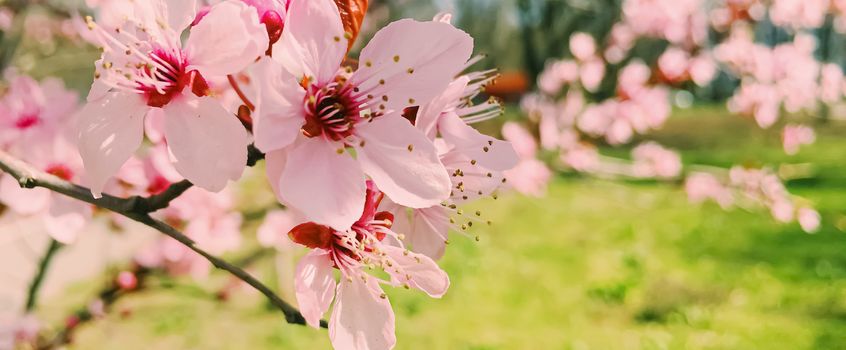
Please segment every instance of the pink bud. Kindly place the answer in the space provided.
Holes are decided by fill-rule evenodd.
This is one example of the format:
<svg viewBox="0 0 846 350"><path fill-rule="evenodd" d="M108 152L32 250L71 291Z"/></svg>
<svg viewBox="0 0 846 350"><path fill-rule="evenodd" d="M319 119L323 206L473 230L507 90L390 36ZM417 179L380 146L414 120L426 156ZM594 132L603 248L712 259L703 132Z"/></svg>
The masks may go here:
<svg viewBox="0 0 846 350"><path fill-rule="evenodd" d="M136 288L138 284L138 280L134 273L126 271L122 271L118 276L116 280L117 285L124 290L131 290Z"/></svg>
<svg viewBox="0 0 846 350"><path fill-rule="evenodd" d="M260 22L266 26L268 34L269 39L269 43L271 46L279 40L282 34L284 26L284 20L279 13L275 11L269 10L262 15Z"/></svg>

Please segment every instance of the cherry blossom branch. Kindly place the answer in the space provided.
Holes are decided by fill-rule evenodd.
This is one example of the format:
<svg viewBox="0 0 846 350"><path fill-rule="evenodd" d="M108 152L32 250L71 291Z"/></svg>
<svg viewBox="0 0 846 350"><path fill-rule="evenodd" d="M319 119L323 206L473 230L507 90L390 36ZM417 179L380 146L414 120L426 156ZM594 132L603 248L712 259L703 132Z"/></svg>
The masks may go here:
<svg viewBox="0 0 846 350"><path fill-rule="evenodd" d="M42 343L37 348L43 350L57 349L72 342L74 333L80 325L96 320L97 316L91 307L96 302L100 303L102 312L106 312L122 297L145 290L153 285L148 284L150 278L156 276L162 271L137 266L130 271L136 278L136 288L130 289L123 287L117 282L117 278L113 278L96 294L96 298L87 304L77 309L64 319L65 323L54 336ZM272 253L272 249L260 248L232 262L235 266L246 268ZM225 300L231 288L231 284L227 284L222 290L213 295L219 300Z"/></svg>
<svg viewBox="0 0 846 350"><path fill-rule="evenodd" d="M39 171L22 161L15 158L0 150L0 169L17 179L22 187L27 188L42 187L64 195L114 212L155 229L181 243L206 259L217 268L229 272L265 295L273 305L282 311L288 323L305 325L305 320L298 310L275 294L271 289L243 270L218 257L207 252L198 246L196 242L173 227L150 216L149 213L133 211L135 199L120 198L104 194L101 198L93 198L90 189L70 183L50 174ZM326 323L321 321L321 326L326 327Z"/></svg>
<svg viewBox="0 0 846 350"><path fill-rule="evenodd" d="M90 321L94 319L96 315L92 313L90 304L81 308L74 312L64 320L65 324L53 338L47 342L39 345L36 349L43 350L57 349L72 342L73 332L82 324ZM102 303L104 309L110 307L122 296L129 292L114 281L98 293L98 298ZM145 280L153 271L145 268L139 268L133 272L138 282L138 286L142 286Z"/></svg>
<svg viewBox="0 0 846 350"><path fill-rule="evenodd" d="M139 213L151 213L168 207L172 201L180 196L194 185L189 180L184 180L171 184L169 187L160 193L147 197L133 197L129 199L129 206L126 210ZM259 160L264 159L264 154L259 151L253 144L248 147L248 157L247 166L255 166Z"/></svg>
<svg viewBox="0 0 846 350"><path fill-rule="evenodd" d="M47 250L39 263L38 269L29 287L26 302L25 309L28 313L35 308L40 290L42 284L53 258L63 245L54 239L51 239Z"/></svg>

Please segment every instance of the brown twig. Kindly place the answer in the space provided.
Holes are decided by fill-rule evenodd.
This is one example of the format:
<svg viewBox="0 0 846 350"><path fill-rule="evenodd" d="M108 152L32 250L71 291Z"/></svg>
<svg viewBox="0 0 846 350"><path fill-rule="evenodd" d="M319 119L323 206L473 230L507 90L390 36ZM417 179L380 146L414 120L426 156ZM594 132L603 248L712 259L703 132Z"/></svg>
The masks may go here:
<svg viewBox="0 0 846 350"><path fill-rule="evenodd" d="M55 176L40 171L0 150L0 169L17 179L21 186L25 188L41 187L66 196L109 210L155 229L174 239L205 258L217 268L227 271L265 295L272 304L283 312L288 323L305 325L305 321L301 313L291 305L280 298L268 287L240 268L218 257L207 252L198 246L196 242L173 227L151 217L148 212L136 212L138 198L127 199L106 195L100 198L93 198L90 189L70 183Z"/></svg>

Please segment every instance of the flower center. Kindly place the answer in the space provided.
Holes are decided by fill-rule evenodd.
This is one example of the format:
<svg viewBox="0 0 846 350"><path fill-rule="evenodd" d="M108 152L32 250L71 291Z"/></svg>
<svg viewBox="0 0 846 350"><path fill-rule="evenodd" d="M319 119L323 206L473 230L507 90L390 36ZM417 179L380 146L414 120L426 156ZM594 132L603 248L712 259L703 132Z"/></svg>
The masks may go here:
<svg viewBox="0 0 846 350"><path fill-rule="evenodd" d="M313 222L303 223L293 228L288 234L289 238L294 242L313 249L318 248L333 252L335 268L356 264L363 259L373 258L376 251L377 243L382 241L389 233L395 217L389 212L375 212L384 195L379 192L368 188L364 212L361 217L349 230L342 232L333 229Z"/></svg>
<svg viewBox="0 0 846 350"><path fill-rule="evenodd" d="M45 172L55 176L66 181L70 181L73 177L74 173L70 168L63 164L52 164L46 168Z"/></svg>
<svg viewBox="0 0 846 350"><path fill-rule="evenodd" d="M37 114L26 114L18 118L15 123L15 127L19 129L24 130L28 129L40 123L41 120Z"/></svg>
<svg viewBox="0 0 846 350"><path fill-rule="evenodd" d="M147 101L147 105L153 107L163 107L181 94L185 87L190 86L193 93L198 96L204 96L208 94L209 87L206 81L197 70L187 71L188 63L179 51L174 52L161 49L155 49L149 55L150 60L156 64L147 64L140 68L142 71L140 75L149 79L138 79L137 82Z"/></svg>
<svg viewBox="0 0 846 350"><path fill-rule="evenodd" d="M322 88L317 88L313 86L309 86L305 101L306 109L306 122L302 129L303 134L308 137L325 136L337 142L353 134L354 127L362 118L362 105L356 101L352 95L353 89L348 85L333 82Z"/></svg>

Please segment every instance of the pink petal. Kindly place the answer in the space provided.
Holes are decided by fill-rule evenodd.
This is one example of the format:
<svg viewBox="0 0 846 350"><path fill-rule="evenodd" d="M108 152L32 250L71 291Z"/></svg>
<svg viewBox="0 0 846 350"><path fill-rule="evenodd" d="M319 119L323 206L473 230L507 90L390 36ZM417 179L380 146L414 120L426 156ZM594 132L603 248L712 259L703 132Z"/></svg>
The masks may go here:
<svg viewBox="0 0 846 350"><path fill-rule="evenodd" d="M198 9L197 0L162 0L166 6L166 12L168 16L168 21L170 26L176 33L180 33L191 24L195 17Z"/></svg>
<svg viewBox="0 0 846 350"><path fill-rule="evenodd" d="M58 195L54 195L49 212L44 215L43 220L47 231L50 236L57 241L64 244L70 244L76 241L78 235L85 226L92 215L92 209L88 204Z"/></svg>
<svg viewBox="0 0 846 350"><path fill-rule="evenodd" d="M334 143L318 138L309 138L298 144L288 153L286 165L281 174L279 186L280 194L286 203L300 211L311 221L340 230L348 230L363 212L366 191L364 175L360 167L350 155L345 152L337 152L344 146L339 143Z"/></svg>
<svg viewBox="0 0 846 350"><path fill-rule="evenodd" d="M361 52L359 68L350 79L353 84L377 98L376 104L384 104L387 110L402 111L403 107L425 104L444 91L447 86L462 69L472 53L474 40L466 33L447 23L439 22L418 22L407 18L390 24L379 31ZM383 96L389 98L385 103Z"/></svg>
<svg viewBox="0 0 846 350"><path fill-rule="evenodd" d="M521 125L515 122L506 122L502 128L502 134L505 139L512 143L512 145L519 156L523 159L533 159L537 152L537 144L533 136Z"/></svg>
<svg viewBox="0 0 846 350"><path fill-rule="evenodd" d="M273 59L280 63L293 75L299 79L306 77L314 79L314 83L321 86L333 80L337 74L347 49L348 40L344 36L344 30L338 8L332 0L310 0L308 1L293 1L289 9L285 23L285 28L279 41L273 45Z"/></svg>
<svg viewBox="0 0 846 350"><path fill-rule="evenodd" d="M405 208L402 208L403 212L395 216L395 221L392 230L399 233L405 234L406 238L405 242L409 244L414 251L425 255L436 260L441 258L445 252L449 229L449 217L445 209L441 206L433 206L433 207L413 210L410 215L406 215Z"/></svg>
<svg viewBox="0 0 846 350"><path fill-rule="evenodd" d="M432 297L439 298L443 296L448 289L450 283L447 274L429 257L397 247L391 246L384 246L383 249L386 254L396 262L402 274L391 274L394 280L400 284L407 283L412 287L420 290ZM388 274L395 270L389 269Z"/></svg>
<svg viewBox="0 0 846 350"><path fill-rule="evenodd" d="M477 161L480 166L487 168L491 170L500 171L511 169L518 163L519 158L511 143L499 140L489 136L482 134L472 127L468 125L459 117L454 113L446 113L441 117L440 130L443 138L448 142L454 145L458 151L464 154L471 159Z"/></svg>
<svg viewBox="0 0 846 350"><path fill-rule="evenodd" d="M449 85L444 92L437 96L428 103L420 107L417 114L415 122L415 126L431 139L434 139L437 133L437 127L443 113L450 110L454 109L460 101L469 82L469 78L465 76L461 76L451 83Z"/></svg>
<svg viewBox="0 0 846 350"><path fill-rule="evenodd" d="M254 114L254 131L256 147L265 152L269 152L283 148L291 144L299 133L304 121L303 103L306 91L297 84L297 79L267 57L257 63L256 68L257 75L264 78L259 80L258 98L256 104L257 108Z"/></svg>
<svg viewBox="0 0 846 350"><path fill-rule="evenodd" d="M266 153L265 157L266 173L268 180L275 195L280 202L285 202L281 195L280 188L280 184L282 173L286 165L288 150L280 150Z"/></svg>
<svg viewBox="0 0 846 350"><path fill-rule="evenodd" d="M178 172L195 185L213 192L221 191L227 184L228 180L235 180L239 179L246 165L247 157L248 134L237 118L228 112L215 100L208 96L194 100L173 102L166 106L165 132L169 147L174 159L174 165Z"/></svg>
<svg viewBox="0 0 846 350"><path fill-rule="evenodd" d="M133 153L137 150L143 139L143 126L144 116L148 109L139 96L134 94L111 93L101 99L90 102L80 111L80 125L78 142L79 150L85 166L87 181L94 195L99 195L109 178L113 176Z"/></svg>
<svg viewBox="0 0 846 350"><path fill-rule="evenodd" d="M334 297L336 286L336 282L333 273L333 263L329 252L322 250L314 250L302 258L297 266L294 283L297 301L301 311L308 325L318 329L320 319L328 310Z"/></svg>
<svg viewBox="0 0 846 350"><path fill-rule="evenodd" d="M396 345L395 326L395 317L389 301L383 297L382 291L374 277L364 274L365 281L355 276L352 281L342 280L339 287L336 301L330 321L329 333L332 344L335 349L349 349L362 350L391 349Z"/></svg>
<svg viewBox="0 0 846 350"><path fill-rule="evenodd" d="M264 54L268 45L268 37L265 27L259 21L256 11L244 3L232 1L227 1L214 6L199 24L192 28L190 36L187 41L185 49L188 55L191 68L197 69L207 78L237 73L253 63Z"/></svg>
<svg viewBox="0 0 846 350"><path fill-rule="evenodd" d="M358 124L357 134L367 142L364 147L357 148L359 161L364 171L388 197L398 204L414 208L422 208L436 205L449 197L451 184L448 172L439 160L435 147L424 135L406 120L395 115L386 115L371 122Z"/></svg>
<svg viewBox="0 0 846 350"><path fill-rule="evenodd" d="M286 245L279 243L288 241L287 235L289 231L296 226L299 222L292 212L284 210L274 210L267 213L263 222L257 231L257 239L260 244L265 247L276 247L280 248Z"/></svg>
<svg viewBox="0 0 846 350"><path fill-rule="evenodd" d="M145 119L145 133L147 137L151 142L156 143L162 143L164 140L164 122L165 118L163 110L158 108L152 108L148 113Z"/></svg>
<svg viewBox="0 0 846 350"><path fill-rule="evenodd" d="M50 203L51 196L49 190L42 188L25 189L20 186L17 180L11 176L3 173L0 179L0 203L8 207L15 213L23 215L30 215L45 211Z"/></svg>

